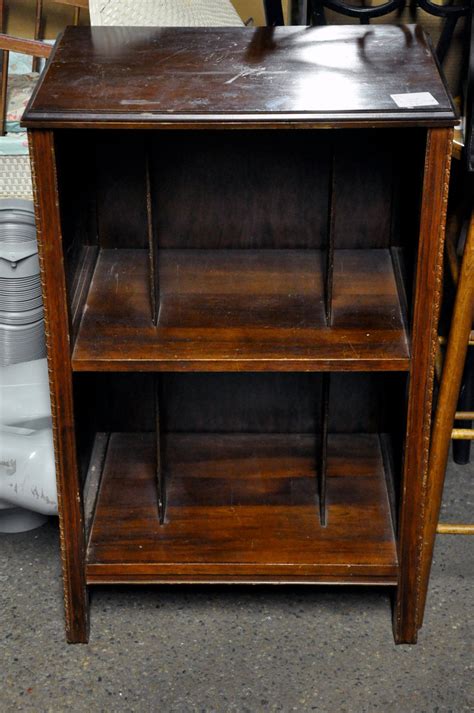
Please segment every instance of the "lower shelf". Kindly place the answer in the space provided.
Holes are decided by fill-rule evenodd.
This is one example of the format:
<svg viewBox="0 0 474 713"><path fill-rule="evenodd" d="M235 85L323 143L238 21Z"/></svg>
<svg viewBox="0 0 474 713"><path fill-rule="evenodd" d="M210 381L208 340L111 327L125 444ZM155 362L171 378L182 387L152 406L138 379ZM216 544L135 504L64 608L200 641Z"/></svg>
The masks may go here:
<svg viewBox="0 0 474 713"><path fill-rule="evenodd" d="M152 434L115 434L110 437L89 538L86 572L87 583L226 582L396 584L398 568L395 540L378 435L337 435L329 437L328 492L328 525L323 528L319 524L315 467L315 437L305 434L170 434L165 439L164 461L166 466L167 506L165 524L159 525L156 498L154 438Z"/></svg>

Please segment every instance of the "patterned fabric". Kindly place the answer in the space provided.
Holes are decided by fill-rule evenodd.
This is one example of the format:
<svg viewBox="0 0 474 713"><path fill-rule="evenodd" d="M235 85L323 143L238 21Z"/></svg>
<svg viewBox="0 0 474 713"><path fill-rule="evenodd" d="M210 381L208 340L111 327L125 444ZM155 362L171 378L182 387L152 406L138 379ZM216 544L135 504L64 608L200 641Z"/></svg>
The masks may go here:
<svg viewBox="0 0 474 713"><path fill-rule="evenodd" d="M33 59L31 56L19 53L10 52L9 58L9 62L8 71L9 75L16 74L26 74L32 72L32 65Z"/></svg>
<svg viewBox="0 0 474 713"><path fill-rule="evenodd" d="M89 0L91 25L96 26L110 25L121 26L162 26L166 27L209 26L238 26L243 24L238 14L229 0L138 0Z"/></svg>
<svg viewBox="0 0 474 713"><path fill-rule="evenodd" d="M6 131L12 133L18 133L23 131L20 127L20 121L26 106L37 82L39 77L38 73L31 72L26 74L13 74L9 76L7 87L7 102L6 125Z"/></svg>
<svg viewBox="0 0 474 713"><path fill-rule="evenodd" d="M9 61L8 72L9 76L13 74L27 74L32 72L33 57L22 53L10 52L9 57ZM42 42L50 45L54 45L55 41L54 39L43 39ZM40 59L40 70L44 67L46 60L43 58Z"/></svg>
<svg viewBox="0 0 474 713"><path fill-rule="evenodd" d="M0 198L13 198L32 199L32 186L27 137L26 133L19 124L26 105L39 78L39 73L32 73L32 57L24 54L11 52L9 56L7 94L6 127L7 134L0 138ZM48 40L48 44L54 44L54 40ZM44 65L43 59L40 66Z"/></svg>
<svg viewBox="0 0 474 713"><path fill-rule="evenodd" d="M1 137L0 138L0 157L7 156L28 156L28 146L27 135L25 131L20 132L22 133L8 133Z"/></svg>
<svg viewBox="0 0 474 713"><path fill-rule="evenodd" d="M33 195L30 164L28 156L2 156L0 159L0 199L9 198L19 198L32 200Z"/></svg>

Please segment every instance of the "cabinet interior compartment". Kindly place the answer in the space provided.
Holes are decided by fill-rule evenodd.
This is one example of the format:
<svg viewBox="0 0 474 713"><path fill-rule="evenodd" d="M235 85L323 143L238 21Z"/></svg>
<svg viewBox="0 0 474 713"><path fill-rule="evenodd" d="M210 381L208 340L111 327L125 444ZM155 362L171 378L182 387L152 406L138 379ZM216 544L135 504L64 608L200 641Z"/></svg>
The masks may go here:
<svg viewBox="0 0 474 713"><path fill-rule="evenodd" d="M59 132L56 139L62 220L74 346L72 363L74 371L240 371L274 371L341 370L408 371L410 356L410 328L414 255L416 248L425 136L422 130L296 130L120 131Z"/></svg>
<svg viewBox="0 0 474 713"><path fill-rule="evenodd" d="M263 581L396 584L398 565L396 548L397 498L401 464L398 460L406 374L201 373L81 373L75 375L77 424L84 471L84 496L88 539L86 572L89 583L114 582ZM325 378L330 380L328 407L324 407ZM321 479L323 466L326 474L322 509ZM324 447L324 428L329 434ZM323 464L322 448L327 448Z"/></svg>
<svg viewBox="0 0 474 713"><path fill-rule="evenodd" d="M83 476L85 518L88 532L86 576L88 582L284 581L397 585L398 568L396 541L398 492L401 476L415 255L417 247L425 136L421 129L282 131L117 131L57 132L56 142L65 266L69 304L78 458Z"/></svg>

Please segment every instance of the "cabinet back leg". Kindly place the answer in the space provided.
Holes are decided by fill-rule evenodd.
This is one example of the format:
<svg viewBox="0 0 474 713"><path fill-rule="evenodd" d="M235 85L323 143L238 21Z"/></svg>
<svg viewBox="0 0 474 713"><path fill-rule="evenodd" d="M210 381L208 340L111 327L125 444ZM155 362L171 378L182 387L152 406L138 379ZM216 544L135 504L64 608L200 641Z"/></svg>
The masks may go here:
<svg viewBox="0 0 474 713"><path fill-rule="evenodd" d="M421 594L426 584L424 580L428 573L422 566L423 533L429 499L428 483L429 479L428 464L430 441L434 370L437 345L437 328L441 291L445 222L447 205L452 138L452 129L430 129L427 138L421 214L412 328L413 333L407 416L406 442L404 459L399 530L399 561L400 569L394 620L394 635L397 643L416 643L418 630L421 624L424 600Z"/></svg>

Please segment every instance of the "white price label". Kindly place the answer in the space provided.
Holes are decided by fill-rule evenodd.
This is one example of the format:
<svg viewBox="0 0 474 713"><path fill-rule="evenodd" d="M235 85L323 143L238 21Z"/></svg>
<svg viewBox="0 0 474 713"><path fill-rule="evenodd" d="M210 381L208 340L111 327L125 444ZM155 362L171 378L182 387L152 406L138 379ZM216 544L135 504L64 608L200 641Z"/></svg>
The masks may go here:
<svg viewBox="0 0 474 713"><path fill-rule="evenodd" d="M390 94L391 97L398 107L403 108L407 108L426 107L438 105L439 103L430 92L420 92L418 93L412 93Z"/></svg>

